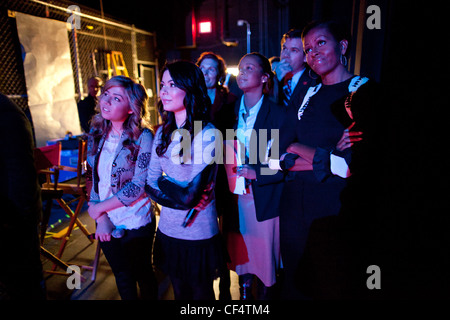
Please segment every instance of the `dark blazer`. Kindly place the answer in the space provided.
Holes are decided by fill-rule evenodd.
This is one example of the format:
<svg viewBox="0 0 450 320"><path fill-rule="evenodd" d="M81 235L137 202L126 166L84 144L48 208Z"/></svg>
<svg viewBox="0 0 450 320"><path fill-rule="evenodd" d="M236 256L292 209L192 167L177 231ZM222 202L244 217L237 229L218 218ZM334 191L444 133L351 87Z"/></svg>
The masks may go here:
<svg viewBox="0 0 450 320"><path fill-rule="evenodd" d="M292 94L289 102L287 107L290 108L295 107L297 110L300 106L307 91L310 86L314 86L318 83L316 79L311 78L310 73L310 68L307 67L304 71L296 85ZM272 100L276 102L282 106L284 106L283 99L284 95L283 88L283 81L277 82L276 76L275 78L276 86L273 87L278 89L274 90L275 95Z"/></svg>
<svg viewBox="0 0 450 320"><path fill-rule="evenodd" d="M96 99L92 96L88 94L88 97L78 102L77 106L78 110L80 124L82 128L85 133L89 133L90 128L90 124L89 122L91 119L96 113L95 108L97 103Z"/></svg>
<svg viewBox="0 0 450 320"><path fill-rule="evenodd" d="M271 129L280 129L285 117L286 112L286 108L275 103L269 99L269 96L265 95L263 102L259 111L253 128L256 132L258 141L256 144L258 148L257 164L253 164L257 176L256 180L251 180L254 197L257 221L264 221L279 216L279 204L284 184L284 174L280 171L271 171L275 174L265 174L264 170L270 170L260 162L266 160L261 158L266 152L266 151L266 145L260 146L260 135L260 129L267 129L267 141L272 140ZM237 100L235 111L238 116L238 114L241 100ZM260 151L260 147L265 147L265 149ZM278 142L277 140L274 145L275 148ZM238 119L235 125L236 130Z"/></svg>
<svg viewBox="0 0 450 320"><path fill-rule="evenodd" d="M0 93L0 199L1 203L0 218L0 249L3 257L0 266L1 298L6 299L44 300L46 296L43 286L42 266L39 253L39 239L38 230L39 222L42 217L42 207L41 194L36 171L33 152L34 144L31 123L22 109L6 96Z"/></svg>
<svg viewBox="0 0 450 320"><path fill-rule="evenodd" d="M1 176L0 191L0 198L2 201L2 208L0 216L0 230L2 234L7 230L14 230L21 227L25 224L36 227L42 214L42 207L40 190L34 160L33 150L34 146L33 136L31 124L22 109L6 96L0 93L0 131L1 135L0 144L0 172Z"/></svg>

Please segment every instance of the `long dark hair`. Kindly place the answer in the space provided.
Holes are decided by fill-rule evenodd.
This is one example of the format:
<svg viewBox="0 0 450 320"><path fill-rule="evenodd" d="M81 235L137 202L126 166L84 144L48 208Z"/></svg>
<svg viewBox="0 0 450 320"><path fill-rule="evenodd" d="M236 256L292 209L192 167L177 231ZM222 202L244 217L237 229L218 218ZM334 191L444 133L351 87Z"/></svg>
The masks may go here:
<svg viewBox="0 0 450 320"><path fill-rule="evenodd" d="M186 110L186 121L182 128L187 130L193 137L194 131L194 121L202 121L203 127L210 122L209 115L209 111L211 107L211 102L207 92L204 76L200 68L193 63L188 61L180 60L171 63L167 63L162 69L160 73L161 79L165 71L169 72L173 81L177 87L186 93L184 100L184 106ZM165 111L160 99L157 106L162 119L161 143L156 148L156 152L158 156L162 156L166 152L168 147L171 142L172 133L177 129L174 112Z"/></svg>

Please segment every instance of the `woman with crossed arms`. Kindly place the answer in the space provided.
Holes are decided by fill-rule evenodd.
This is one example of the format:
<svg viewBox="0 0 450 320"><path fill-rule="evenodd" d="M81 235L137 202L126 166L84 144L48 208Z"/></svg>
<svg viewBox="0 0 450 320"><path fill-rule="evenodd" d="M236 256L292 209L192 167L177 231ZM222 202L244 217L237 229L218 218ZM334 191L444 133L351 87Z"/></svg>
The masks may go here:
<svg viewBox="0 0 450 320"><path fill-rule="evenodd" d="M287 173L285 186L281 200L280 224L281 249L284 272L283 299L358 297L362 282L365 287L365 280L355 279L356 275L366 276L365 270L360 269L355 256L361 256L361 252L355 251L363 239L364 230L358 227L367 217L367 212L360 205L369 206L363 177L367 178L373 133L379 93L374 83L366 78L353 75L347 69L349 50L349 36L339 24L329 21L312 23L303 30L302 39L307 61L313 71L320 76L321 83L309 89L301 105L294 110L290 110L280 135L280 144L287 154L281 156L280 169Z"/></svg>

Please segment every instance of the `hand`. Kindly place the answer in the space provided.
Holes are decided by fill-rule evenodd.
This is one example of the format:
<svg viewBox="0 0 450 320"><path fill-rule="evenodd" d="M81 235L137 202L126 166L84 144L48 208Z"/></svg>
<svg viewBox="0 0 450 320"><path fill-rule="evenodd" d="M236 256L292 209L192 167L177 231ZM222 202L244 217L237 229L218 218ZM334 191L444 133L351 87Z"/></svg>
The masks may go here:
<svg viewBox="0 0 450 320"><path fill-rule="evenodd" d="M115 227L113 223L112 223L109 218L106 214L102 216L97 220L96 239L103 242L112 240L111 239L111 234Z"/></svg>
<svg viewBox="0 0 450 320"><path fill-rule="evenodd" d="M204 210L211 201L212 199L212 194L214 187L214 182L210 182L207 187L204 191L205 192L202 196L202 198L195 208L197 211L201 211Z"/></svg>
<svg viewBox="0 0 450 320"><path fill-rule="evenodd" d="M284 59L282 59L277 66L275 70L275 71L278 81L281 81L285 76L288 72L292 71L292 68L288 62Z"/></svg>
<svg viewBox="0 0 450 320"><path fill-rule="evenodd" d="M337 150L342 151L352 146L356 142L361 141L363 138L360 136L364 133L360 131L351 131L352 127L354 126L355 122L354 122L346 129L345 129L341 138L337 144L336 147Z"/></svg>
<svg viewBox="0 0 450 320"><path fill-rule="evenodd" d="M238 166L237 169L237 175L245 178L251 180L256 180L256 172L251 166L247 165L242 165L244 166Z"/></svg>
<svg viewBox="0 0 450 320"><path fill-rule="evenodd" d="M286 153L281 156L279 164L282 171L284 171L288 170L294 166L295 164L296 159L300 157L299 156L295 154L291 153Z"/></svg>
<svg viewBox="0 0 450 320"><path fill-rule="evenodd" d="M89 214L92 219L96 220L101 216L105 213L104 212L99 205L99 202L94 202L91 201L87 204L89 205L88 212Z"/></svg>

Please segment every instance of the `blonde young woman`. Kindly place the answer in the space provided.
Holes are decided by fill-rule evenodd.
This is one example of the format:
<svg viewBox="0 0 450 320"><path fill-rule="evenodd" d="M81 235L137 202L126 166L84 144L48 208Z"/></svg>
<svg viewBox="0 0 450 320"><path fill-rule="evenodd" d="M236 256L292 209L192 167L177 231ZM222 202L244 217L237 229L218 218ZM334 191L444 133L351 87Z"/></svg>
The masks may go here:
<svg viewBox="0 0 450 320"><path fill-rule="evenodd" d="M88 177L92 185L90 189L89 215L96 220L97 225L96 236L115 276L116 282L121 298L125 300L139 299L137 284L139 285L141 299L157 299L157 285L152 266L152 245L155 228L150 199L145 195L144 189L153 141L153 134L150 128L147 106L148 96L143 86L124 76L116 76L107 81L100 96L97 108L99 113L92 120L88 143L88 155L87 160L90 168Z"/></svg>

